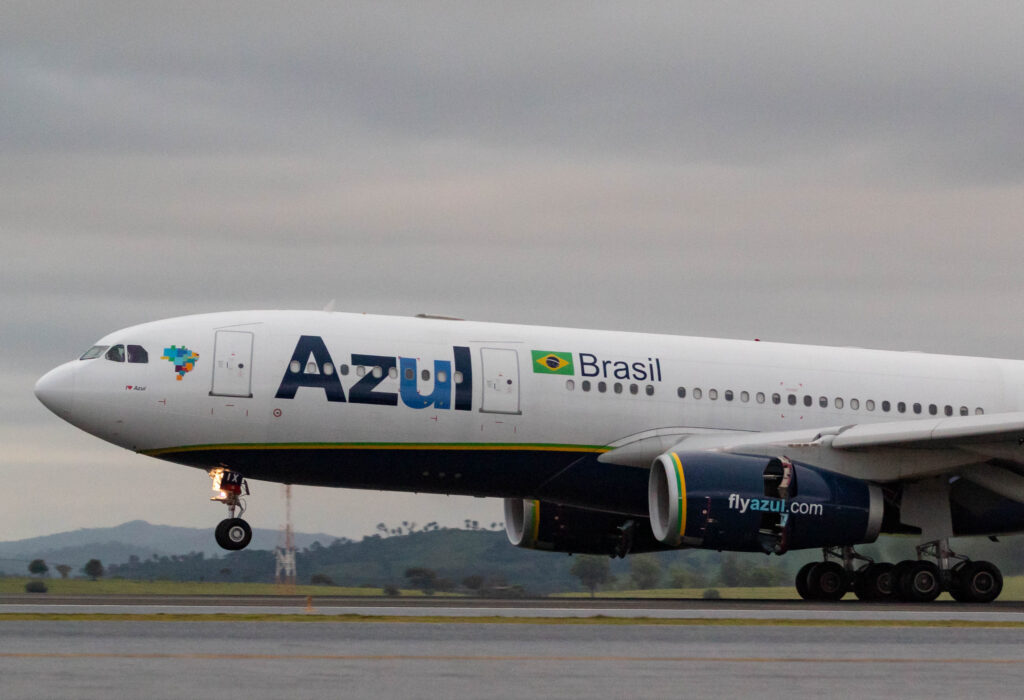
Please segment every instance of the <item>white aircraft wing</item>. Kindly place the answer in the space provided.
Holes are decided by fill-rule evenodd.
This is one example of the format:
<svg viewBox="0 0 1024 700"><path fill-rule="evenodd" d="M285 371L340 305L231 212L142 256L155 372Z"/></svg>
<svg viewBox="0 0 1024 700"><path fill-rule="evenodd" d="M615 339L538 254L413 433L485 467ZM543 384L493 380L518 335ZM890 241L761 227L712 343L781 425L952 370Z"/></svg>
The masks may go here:
<svg viewBox="0 0 1024 700"><path fill-rule="evenodd" d="M820 429L778 432L696 432L683 429L664 429L613 444L613 449L601 456L600 461L638 466L647 456L652 460L663 451L686 452L709 451L784 457L855 478L880 483L917 480L943 475L960 476L1013 500L1024 502L1024 412L859 424ZM664 447L670 435L679 438L669 449Z"/></svg>

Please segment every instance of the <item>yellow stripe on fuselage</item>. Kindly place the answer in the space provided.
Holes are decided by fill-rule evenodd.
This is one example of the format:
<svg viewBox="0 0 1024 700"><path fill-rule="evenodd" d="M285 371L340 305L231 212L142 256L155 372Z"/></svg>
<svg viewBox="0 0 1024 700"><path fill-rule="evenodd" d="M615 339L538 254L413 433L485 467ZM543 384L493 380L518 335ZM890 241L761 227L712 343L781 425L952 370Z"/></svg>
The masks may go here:
<svg viewBox="0 0 1024 700"><path fill-rule="evenodd" d="M687 507L685 479L682 466L681 461L677 454L673 452L671 456L675 467L679 494L679 511L680 515L679 534L680 539L684 536L687 516Z"/></svg>

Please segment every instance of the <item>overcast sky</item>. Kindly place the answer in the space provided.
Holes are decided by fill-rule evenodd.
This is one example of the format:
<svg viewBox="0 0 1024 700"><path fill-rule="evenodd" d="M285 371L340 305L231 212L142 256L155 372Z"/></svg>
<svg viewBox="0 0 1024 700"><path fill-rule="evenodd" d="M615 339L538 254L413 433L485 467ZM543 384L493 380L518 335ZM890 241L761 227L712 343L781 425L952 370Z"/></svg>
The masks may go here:
<svg viewBox="0 0 1024 700"><path fill-rule="evenodd" d="M209 482L203 472L138 456L87 436L49 413L31 394L37 377L120 326L188 313L247 308L319 308L336 298L336 309L406 315L425 311L477 319L1024 358L1024 50L1021 3L428 3L33 3L0 3L0 479L0 541L142 518L151 522L212 528L225 511L207 501ZM501 520L498 501L296 488L295 528L351 536L372 532L378 522ZM278 527L284 518L280 486L256 483L248 517L255 526Z"/></svg>

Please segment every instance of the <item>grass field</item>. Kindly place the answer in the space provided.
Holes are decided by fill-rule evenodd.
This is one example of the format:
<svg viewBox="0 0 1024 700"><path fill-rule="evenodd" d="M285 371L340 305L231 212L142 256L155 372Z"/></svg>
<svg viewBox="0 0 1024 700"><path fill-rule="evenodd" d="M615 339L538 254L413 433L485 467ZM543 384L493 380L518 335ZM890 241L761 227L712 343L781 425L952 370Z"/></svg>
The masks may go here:
<svg viewBox="0 0 1024 700"><path fill-rule="evenodd" d="M237 596L254 595L342 596L384 596L383 589L377 588L325 586L295 586L290 588L273 584L205 582L133 581L116 579L92 581L83 579L45 579L49 593L60 595L186 595ZM792 586L754 588L717 588L720 598L728 600L756 599L795 600L797 596ZM699 599L704 597L705 589L650 589L646 590L598 591L597 598L660 598ZM1024 601L1024 575L1005 578L1001 601ZM6 577L0 579L0 594L24 593L28 577ZM571 592L550 595L554 598L589 598L589 592ZM399 594L404 597L424 596L420 590L403 590ZM948 599L948 594L943 594L939 600ZM440 597L457 594L435 594Z"/></svg>
<svg viewBox="0 0 1024 700"><path fill-rule="evenodd" d="M50 594L67 595L205 595L223 596L238 595L358 596L384 596L383 589L377 588L327 586L297 586L289 587L272 584L248 583L150 581L133 581L117 579L91 581L84 579L59 579L49 578L44 580ZM0 578L0 594L23 593L29 578L25 577ZM401 595L407 597L424 596L420 590L402 590Z"/></svg>

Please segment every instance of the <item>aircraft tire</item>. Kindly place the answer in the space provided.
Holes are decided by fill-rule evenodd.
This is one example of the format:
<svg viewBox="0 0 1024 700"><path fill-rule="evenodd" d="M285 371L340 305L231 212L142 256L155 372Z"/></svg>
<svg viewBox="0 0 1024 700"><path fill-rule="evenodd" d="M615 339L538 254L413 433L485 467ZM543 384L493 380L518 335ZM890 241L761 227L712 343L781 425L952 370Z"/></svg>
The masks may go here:
<svg viewBox="0 0 1024 700"><path fill-rule="evenodd" d="M962 598L954 594L954 598L963 602L974 602L987 603L996 599L1002 591L1003 579L998 567L987 560L967 563L955 573L954 586Z"/></svg>
<svg viewBox="0 0 1024 700"><path fill-rule="evenodd" d="M816 600L831 601L838 601L846 594L848 585L846 573L842 566L835 562L826 561L815 564L808 573L807 578L809 594Z"/></svg>
<svg viewBox="0 0 1024 700"><path fill-rule="evenodd" d="M892 577L893 563L873 563L858 572L854 587L857 597L864 601L878 601L892 599L893 591L893 584Z"/></svg>
<svg viewBox="0 0 1024 700"><path fill-rule="evenodd" d="M890 573L892 594L892 599L903 602L907 602L910 600L905 597L902 582L907 569L917 563L916 560L903 560L894 565Z"/></svg>
<svg viewBox="0 0 1024 700"><path fill-rule="evenodd" d="M252 538L252 530L248 523L244 520L240 518L231 518L223 520L219 523L215 531L215 538L219 546L226 550L235 551L243 549L249 544Z"/></svg>
<svg viewBox="0 0 1024 700"><path fill-rule="evenodd" d="M942 592L942 584L939 569L934 563L927 561L914 561L904 569L900 578L900 588L903 600L910 602L930 602L936 599Z"/></svg>
<svg viewBox="0 0 1024 700"><path fill-rule="evenodd" d="M810 562L801 567L795 577L795 585L798 595L805 600L812 600L808 585L808 576L811 570L816 564L816 562Z"/></svg>

